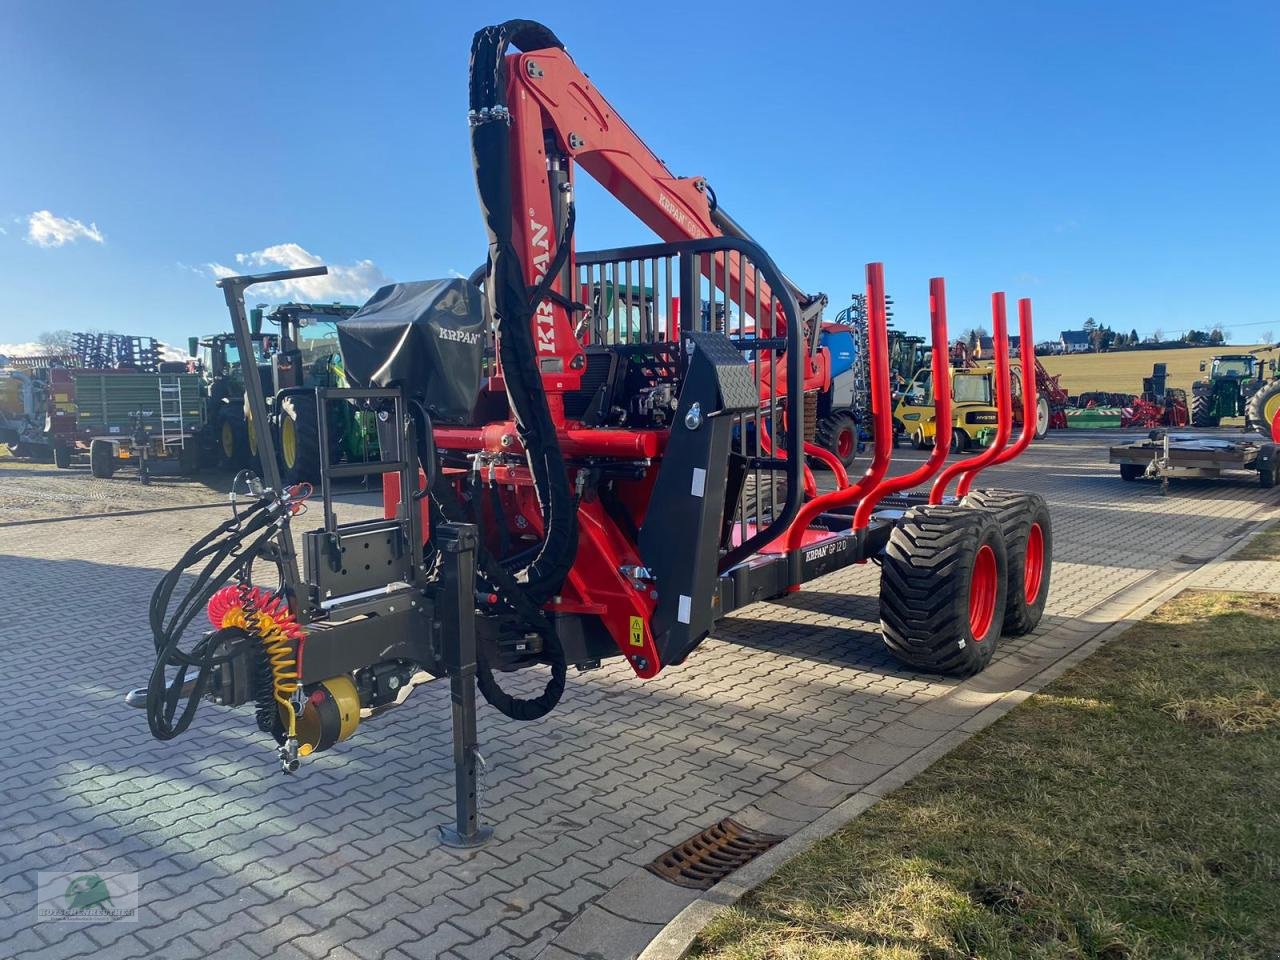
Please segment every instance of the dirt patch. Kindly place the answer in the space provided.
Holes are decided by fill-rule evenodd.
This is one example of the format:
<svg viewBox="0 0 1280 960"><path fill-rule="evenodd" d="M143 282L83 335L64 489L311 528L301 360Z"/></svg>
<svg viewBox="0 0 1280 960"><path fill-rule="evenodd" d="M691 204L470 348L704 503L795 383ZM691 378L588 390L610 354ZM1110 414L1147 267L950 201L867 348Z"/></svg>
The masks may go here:
<svg viewBox="0 0 1280 960"><path fill-rule="evenodd" d="M150 485L143 486L132 471L107 479L95 479L83 465L61 471L52 464L35 463L10 457L0 457L0 522L129 511L224 501L231 484L232 474L219 471L204 472L197 477L154 476Z"/></svg>

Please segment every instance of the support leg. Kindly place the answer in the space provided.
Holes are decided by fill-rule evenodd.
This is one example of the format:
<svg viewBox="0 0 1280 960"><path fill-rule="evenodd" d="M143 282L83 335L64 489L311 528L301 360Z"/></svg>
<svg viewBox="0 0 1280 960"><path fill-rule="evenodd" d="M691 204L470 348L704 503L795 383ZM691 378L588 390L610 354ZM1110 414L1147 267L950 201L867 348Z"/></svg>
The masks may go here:
<svg viewBox="0 0 1280 960"><path fill-rule="evenodd" d="M442 607L446 649L445 656L450 681L455 779L455 824L440 827L442 843L454 847L478 847L492 837L492 828L480 825L477 790L476 659L474 563L478 537L477 527L469 524L442 524L436 532L437 540L444 553Z"/></svg>

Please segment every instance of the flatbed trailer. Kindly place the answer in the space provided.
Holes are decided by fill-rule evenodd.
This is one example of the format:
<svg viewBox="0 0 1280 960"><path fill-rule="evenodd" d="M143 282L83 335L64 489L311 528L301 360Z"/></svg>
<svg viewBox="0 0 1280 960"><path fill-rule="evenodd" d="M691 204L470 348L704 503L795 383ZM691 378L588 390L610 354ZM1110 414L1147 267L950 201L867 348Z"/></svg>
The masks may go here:
<svg viewBox="0 0 1280 960"><path fill-rule="evenodd" d="M1110 462L1119 465L1122 480L1158 479L1166 490L1171 478L1220 478L1224 473L1241 472L1256 472L1263 488L1275 487L1280 481L1280 463L1277 444L1261 438L1231 438L1192 434L1172 434L1165 430L1154 430L1141 442L1110 447Z"/></svg>

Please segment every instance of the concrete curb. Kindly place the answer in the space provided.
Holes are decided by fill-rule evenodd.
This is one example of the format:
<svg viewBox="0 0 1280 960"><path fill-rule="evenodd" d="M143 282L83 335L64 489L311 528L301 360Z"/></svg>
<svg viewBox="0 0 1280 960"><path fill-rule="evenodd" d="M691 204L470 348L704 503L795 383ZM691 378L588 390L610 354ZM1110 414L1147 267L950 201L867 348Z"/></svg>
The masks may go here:
<svg viewBox="0 0 1280 960"><path fill-rule="evenodd" d="M1258 534L1276 524L1273 519L1223 549L1220 554L1171 570L1157 571L1099 604L1080 620L1098 627L1017 687L997 695L960 724L893 767L831 809L694 900L661 929L638 956L638 960L677 960L684 956L696 937L710 922L810 846L838 831L883 798L1008 712L1185 589L1206 564L1227 560ZM937 712L975 692L972 687L959 687L935 703L917 709ZM1079 635L1079 620L1055 626L1040 639L1047 641L1058 635Z"/></svg>

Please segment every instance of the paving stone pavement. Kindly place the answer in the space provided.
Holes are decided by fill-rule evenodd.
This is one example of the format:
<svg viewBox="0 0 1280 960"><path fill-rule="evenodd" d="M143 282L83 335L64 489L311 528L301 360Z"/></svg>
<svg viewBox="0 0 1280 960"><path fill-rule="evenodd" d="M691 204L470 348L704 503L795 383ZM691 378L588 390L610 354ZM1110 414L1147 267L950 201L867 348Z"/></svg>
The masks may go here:
<svg viewBox="0 0 1280 960"><path fill-rule="evenodd" d="M571 678L562 706L541 722L516 725L482 704L479 735L486 761L482 805L496 838L479 852L440 847L434 829L453 814L448 691L441 683L420 688L405 706L361 727L351 742L309 761L297 777L282 777L248 710L202 709L187 736L164 744L150 739L143 714L122 706L121 691L142 684L151 668L145 606L160 573L215 522L210 510L0 529L0 578L10 613L0 631L1 685L13 729L0 748L0 958L130 957L434 958L634 956L693 896L640 870L659 853L726 815L791 834L867 784L889 791L901 757L944 748L962 714L1062 653L1043 637L1087 630L1101 603L1159 570L1194 568L1276 513L1277 493L1250 484L1185 481L1163 498L1154 485L1121 483L1099 435L1052 436L1017 462L984 478L993 486L1031 488L1047 496L1055 522L1055 569L1047 617L1035 635L1002 644L992 669L962 684L905 670L883 653L875 629L877 568L870 564L824 578L797 595L737 612L685 664L641 683L620 663ZM138 870L140 883L138 921L90 924L35 922L38 871ZM920 455L899 451L900 470L912 467ZM540 677L506 681L532 691Z"/></svg>
<svg viewBox="0 0 1280 960"><path fill-rule="evenodd" d="M1280 593L1280 561L1241 560L1243 561L1227 560L1210 563L1197 572L1192 581L1193 586L1200 589L1269 593Z"/></svg>

